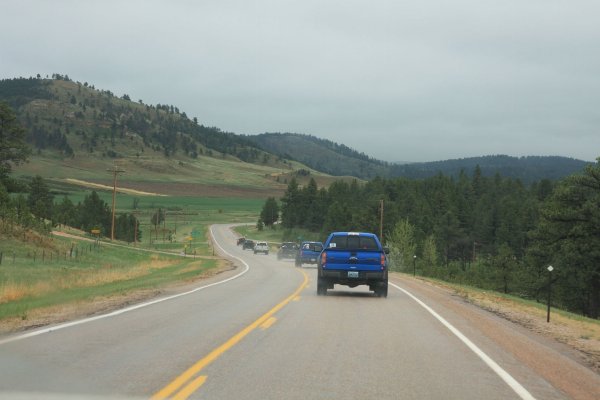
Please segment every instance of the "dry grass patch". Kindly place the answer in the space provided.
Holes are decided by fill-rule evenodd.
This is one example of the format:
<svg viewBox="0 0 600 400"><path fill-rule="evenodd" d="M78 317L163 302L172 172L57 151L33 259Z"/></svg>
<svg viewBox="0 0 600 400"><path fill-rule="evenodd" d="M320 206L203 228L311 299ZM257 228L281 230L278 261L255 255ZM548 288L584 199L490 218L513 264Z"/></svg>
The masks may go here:
<svg viewBox="0 0 600 400"><path fill-rule="evenodd" d="M151 260L129 267L116 266L110 263L105 264L96 269L82 269L68 268L64 267L51 276L46 277L45 281L40 281L32 283L6 282L0 286L0 304L18 300L32 296L38 296L50 293L62 291L66 289L93 287L115 282L134 279L150 274L151 270L163 269L180 263L180 260L173 259L169 260L165 259L160 259L159 255L152 255Z"/></svg>

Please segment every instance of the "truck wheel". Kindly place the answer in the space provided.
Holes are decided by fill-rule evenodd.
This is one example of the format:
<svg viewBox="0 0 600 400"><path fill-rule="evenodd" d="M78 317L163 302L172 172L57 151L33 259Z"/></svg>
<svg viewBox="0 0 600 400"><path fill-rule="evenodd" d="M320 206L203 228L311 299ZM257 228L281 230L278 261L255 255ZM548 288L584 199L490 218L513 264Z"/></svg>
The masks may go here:
<svg viewBox="0 0 600 400"><path fill-rule="evenodd" d="M317 283L317 295L318 295L322 296L327 294L327 282L322 278L318 278Z"/></svg>
<svg viewBox="0 0 600 400"><path fill-rule="evenodd" d="M383 281L385 282L379 282L376 287L375 292L375 294L379 297L387 298L388 292L388 286L387 281Z"/></svg>

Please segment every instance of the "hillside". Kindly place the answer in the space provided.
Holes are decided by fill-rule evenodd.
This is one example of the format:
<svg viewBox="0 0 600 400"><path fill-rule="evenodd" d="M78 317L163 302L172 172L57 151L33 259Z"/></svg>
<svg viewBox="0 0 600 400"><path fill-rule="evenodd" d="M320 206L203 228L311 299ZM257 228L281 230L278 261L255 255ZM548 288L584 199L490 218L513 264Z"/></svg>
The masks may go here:
<svg viewBox="0 0 600 400"><path fill-rule="evenodd" d="M287 133L267 133L259 135L246 137L265 150L282 158L295 160L312 168L328 174L339 176L345 175L368 179L378 176L384 176L388 174L388 168L387 163L370 157L363 153L358 152L342 144L338 144L328 140L320 139L310 135Z"/></svg>
<svg viewBox="0 0 600 400"><path fill-rule="evenodd" d="M563 157L513 157L502 155L399 165L378 160L338 143L308 135L287 133L267 133L255 136L245 136L202 125L196 118L190 118L176 106L163 104L149 105L140 100L134 102L127 94L117 97L112 92L98 89L86 82L74 82L67 76L55 74L52 79L32 78L5 79L0 81L0 100L8 102L15 110L28 135L28 140L33 149L32 162L18 168L16 172L23 175L37 174L54 179L75 178L97 183L110 183L110 178L104 171L116 162L128 170L125 181L142 182L146 192L160 192L146 186L152 182L163 182L162 190L204 193L189 185L207 185L209 192L229 193L223 186L242 188L253 195L282 193L288 180L294 175L302 183L314 176L321 187L338 178L372 179L377 176L421 179L441 173L457 177L462 169L470 175L478 164L484 177L498 173L506 177L519 178L525 183L547 179L557 179L581 171L587 162Z"/></svg>
<svg viewBox="0 0 600 400"><path fill-rule="evenodd" d="M553 156L537 156L515 157L504 155L489 155L491 156L475 157L432 162L405 164L401 165L395 164L390 167L390 175L396 177L404 177L412 179L421 179L433 176L440 173L457 177L463 170L470 175L478 165L483 176L492 176L496 174L520 180L526 184L544 179L556 180L580 172L588 163L584 161L565 157Z"/></svg>
<svg viewBox="0 0 600 400"><path fill-rule="evenodd" d="M117 98L111 91L98 90L87 83L73 82L67 76L55 75L55 79L9 79L0 81L0 99L8 102L15 110L27 130L30 143L38 150L53 149L61 151L65 157L80 153L99 154L106 157L117 158L121 156L136 155L149 149L162 152L165 157L178 153L193 158L202 155L222 157L231 156L244 161L283 166L280 159L278 163L270 159L270 155L259 149L244 137L200 124L196 118L190 118L173 105L145 105L142 100L132 101L127 94Z"/></svg>
<svg viewBox="0 0 600 400"><path fill-rule="evenodd" d="M457 177L462 171L471 174L478 165L483 176L492 176L497 173L502 176L518 179L526 183L547 179L555 180L579 172L589 163L571 158L555 156L539 156L513 157L505 155L495 155L439 161L405 164L397 164L380 161L342 145L308 135L285 133L267 133L247 138L267 151L284 158L296 160L314 169L333 175L351 175L364 179L370 179L376 176L387 177L403 177L411 179L423 179L440 173Z"/></svg>
<svg viewBox="0 0 600 400"><path fill-rule="evenodd" d="M189 118L175 106L144 104L142 100L132 102L127 94L117 98L112 92L97 90L87 83L73 82L66 76L57 75L53 79L19 78L0 81L0 100L8 102L15 110L27 133L27 139L33 150L29 162L15 169L16 175L40 175L60 186L72 185L71 179L100 184L112 184L111 175L106 171L116 163L127 172L119 179L122 184L130 188L152 193L224 196L239 196L264 197L281 194L292 176L297 177L301 183L314 177L320 185L327 185L334 179L298 163L277 157L261 149L244 137L201 125L196 118Z"/></svg>

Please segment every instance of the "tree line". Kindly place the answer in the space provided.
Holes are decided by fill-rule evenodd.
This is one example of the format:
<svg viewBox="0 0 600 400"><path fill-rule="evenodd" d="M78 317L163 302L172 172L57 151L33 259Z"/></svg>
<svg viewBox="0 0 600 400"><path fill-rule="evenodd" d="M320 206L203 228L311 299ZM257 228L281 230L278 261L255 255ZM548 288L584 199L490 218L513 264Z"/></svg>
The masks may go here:
<svg viewBox="0 0 600 400"><path fill-rule="evenodd" d="M463 171L456 178L440 174L421 180L402 178L387 179L376 178L364 184L336 181L328 188L318 188L314 180L304 187L300 187L294 178L290 181L281 202L281 224L285 229L300 228L311 230L323 240L331 231L371 231L379 234L383 199L383 240L391 249L391 257L395 269L410 272L416 269L419 274L513 294L544 302L549 283L552 278L553 303L565 309L596 318L600 316L600 158L598 163L586 167L582 172L559 181L542 180L526 186L520 180L501 176L485 177L478 166L469 175ZM553 264L554 270L551 276L546 269Z"/></svg>

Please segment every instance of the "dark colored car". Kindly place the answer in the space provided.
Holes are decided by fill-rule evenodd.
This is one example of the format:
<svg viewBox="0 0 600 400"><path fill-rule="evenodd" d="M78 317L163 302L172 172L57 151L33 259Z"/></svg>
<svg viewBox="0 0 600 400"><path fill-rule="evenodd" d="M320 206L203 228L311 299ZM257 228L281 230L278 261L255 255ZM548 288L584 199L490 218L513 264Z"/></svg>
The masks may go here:
<svg viewBox="0 0 600 400"><path fill-rule="evenodd" d="M254 250L255 243L253 240L249 240L247 239L243 242L242 247L243 250L249 249L250 250Z"/></svg>
<svg viewBox="0 0 600 400"><path fill-rule="evenodd" d="M388 289L388 270L387 255L390 251L383 247L375 234L371 233L347 232L334 232L329 235L324 248L319 258L318 269L317 295L326 295L328 289L333 289L335 283L352 287L360 285L368 285L370 290L374 291L378 297L387 297Z"/></svg>
<svg viewBox="0 0 600 400"><path fill-rule="evenodd" d="M298 244L293 242L284 242L280 247L277 254L277 258L280 260L286 258L288 258L295 259L299 248Z"/></svg>
<svg viewBox="0 0 600 400"><path fill-rule="evenodd" d="M243 245L243 244L245 241L246 240L245 237L241 237L237 239L237 245Z"/></svg>
<svg viewBox="0 0 600 400"><path fill-rule="evenodd" d="M315 242L305 241L301 243L296 256L295 265L299 267L303 264L317 264L320 254L323 249L323 244L320 242Z"/></svg>

